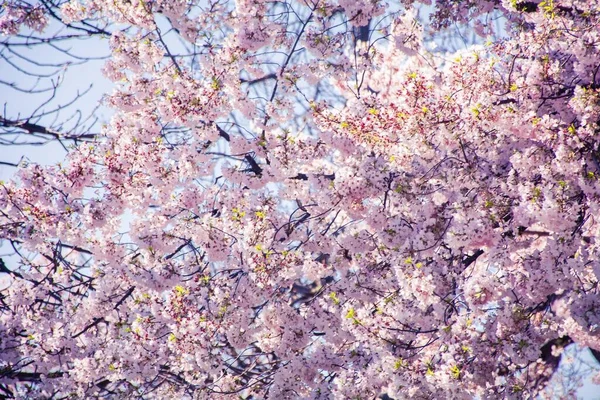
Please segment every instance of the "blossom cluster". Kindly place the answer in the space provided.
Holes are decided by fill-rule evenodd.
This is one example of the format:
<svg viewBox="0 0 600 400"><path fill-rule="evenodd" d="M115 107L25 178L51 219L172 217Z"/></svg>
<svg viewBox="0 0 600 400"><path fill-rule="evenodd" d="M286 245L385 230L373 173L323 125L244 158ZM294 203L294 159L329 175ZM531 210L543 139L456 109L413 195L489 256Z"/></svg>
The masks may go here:
<svg viewBox="0 0 600 400"><path fill-rule="evenodd" d="M0 183L0 234L18 249L21 264L7 272L11 284L0 293L0 390L24 398L69 397L248 398L374 398L384 393L393 398L528 398L543 390L566 342L600 350L598 279L600 275L600 76L598 3L572 0L541 2L440 2L432 15L433 27L441 31L452 22L473 23L487 42L452 53L426 51L427 32L416 19L418 2L362 1L275 2L259 0L193 2L95 1L64 4L65 19L103 18L129 27L111 34L111 55L103 72L118 85L105 101L117 111L97 141L76 146L61 166L21 168L15 181ZM180 48L158 28L169 20ZM504 32L494 32L490 18L504 18ZM358 30L371 26L368 40L357 39Z"/></svg>
<svg viewBox="0 0 600 400"><path fill-rule="evenodd" d="M18 1L11 0L5 2L0 7L0 34L5 36L17 34L23 25L28 28L38 32L42 32L48 23L48 19L43 6L39 5L34 6Z"/></svg>

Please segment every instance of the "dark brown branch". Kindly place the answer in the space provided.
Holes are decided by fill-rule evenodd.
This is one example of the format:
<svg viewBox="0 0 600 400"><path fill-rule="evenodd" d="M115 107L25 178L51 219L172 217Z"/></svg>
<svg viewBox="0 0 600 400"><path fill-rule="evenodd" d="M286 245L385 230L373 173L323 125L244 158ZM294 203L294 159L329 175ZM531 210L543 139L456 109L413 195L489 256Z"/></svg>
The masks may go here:
<svg viewBox="0 0 600 400"><path fill-rule="evenodd" d="M269 74L259 78L251 80L243 79L245 78L240 78L240 82L243 83L250 85L251 85L265 81L271 79L276 79L277 77L275 73L270 73L272 74Z"/></svg>
<svg viewBox="0 0 600 400"><path fill-rule="evenodd" d="M135 289L135 286L132 286L132 287L128 289L122 298L115 304L114 308L115 310L119 308L128 297L132 294Z"/></svg>
<svg viewBox="0 0 600 400"><path fill-rule="evenodd" d="M471 255L466 257L462 260L463 265L466 267L467 267L477 260L477 258L483 254L485 252L484 251L480 249L476 251Z"/></svg>
<svg viewBox="0 0 600 400"><path fill-rule="evenodd" d="M23 276L19 273L15 271L10 270L5 264L2 258L0 258L0 273L7 273L11 275L13 275L19 278L23 278Z"/></svg>
<svg viewBox="0 0 600 400"><path fill-rule="evenodd" d="M27 121L18 121L10 120L0 117L0 127L12 127L21 129L26 131L31 134L38 134L49 135L54 137L58 139L92 139L96 137L96 134L67 135L66 135L58 131L53 130L38 124L31 123Z"/></svg>
<svg viewBox="0 0 600 400"><path fill-rule="evenodd" d="M94 318L92 323L91 323L84 328L83 330L76 334L71 337L74 339L80 336L86 332L90 329L94 327L103 322L107 323L106 322L104 319L105 318Z"/></svg>
<svg viewBox="0 0 600 400"><path fill-rule="evenodd" d="M247 161L250 166L250 170L260 177L262 174L262 169L250 154L246 154L245 157L246 163Z"/></svg>

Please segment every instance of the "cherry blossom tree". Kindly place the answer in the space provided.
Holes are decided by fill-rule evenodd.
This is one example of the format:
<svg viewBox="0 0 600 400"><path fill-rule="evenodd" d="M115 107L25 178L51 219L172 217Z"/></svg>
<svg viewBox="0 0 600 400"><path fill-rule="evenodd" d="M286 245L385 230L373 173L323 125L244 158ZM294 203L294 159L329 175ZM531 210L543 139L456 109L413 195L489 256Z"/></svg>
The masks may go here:
<svg viewBox="0 0 600 400"><path fill-rule="evenodd" d="M28 28L42 31L48 17L57 17L70 26L106 27L112 51L103 71L117 86L104 100L116 113L100 133L73 147L62 164L45 167L33 163L19 169L13 181L0 183L0 234L14 251L15 264L0 261L0 270L8 282L0 291L0 394L9 398L264 398L275 399L530 398L553 389L547 385L569 343L588 348L599 359L600 193L600 3L588 0L435 2L425 23L416 16L425 9L416 1L338 0L288 1L242 0L175 1L75 0L46 7L8 0L0 20L0 30L7 36ZM475 44L449 51L433 51L431 45L457 23L479 36Z"/></svg>

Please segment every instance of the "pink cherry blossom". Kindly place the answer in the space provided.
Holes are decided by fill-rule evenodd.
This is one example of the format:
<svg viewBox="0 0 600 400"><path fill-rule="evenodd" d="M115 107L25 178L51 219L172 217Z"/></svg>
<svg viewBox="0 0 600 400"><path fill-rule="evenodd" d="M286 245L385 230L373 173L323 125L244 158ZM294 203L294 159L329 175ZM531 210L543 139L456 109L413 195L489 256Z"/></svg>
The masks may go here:
<svg viewBox="0 0 600 400"><path fill-rule="evenodd" d="M505 2L436 2L429 20L417 18L424 1L355 1L275 2L263 0L211 1L70 1L61 7L65 23L93 18L115 24L110 36L111 55L102 71L116 86L103 100L116 112L97 140L74 147L60 166L43 167L34 163L19 170L13 181L0 183L0 235L18 251L16 266L0 269L10 283L0 293L0 393L17 398L267 398L271 399L422 398L531 398L553 388L548 383L569 343L600 350L599 310L600 92L597 3L585 1ZM9 2L0 20L3 34L16 35L21 25L42 31L46 19L43 9ZM474 45L447 52L426 50L455 24L479 35ZM499 19L506 25L498 32L490 20Z"/></svg>

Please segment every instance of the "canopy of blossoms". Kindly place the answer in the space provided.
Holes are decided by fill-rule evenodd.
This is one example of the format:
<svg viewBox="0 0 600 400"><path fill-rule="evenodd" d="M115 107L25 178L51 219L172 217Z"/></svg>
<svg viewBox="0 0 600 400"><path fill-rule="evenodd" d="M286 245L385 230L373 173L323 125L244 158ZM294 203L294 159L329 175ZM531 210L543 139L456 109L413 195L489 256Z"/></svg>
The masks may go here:
<svg viewBox="0 0 600 400"><path fill-rule="evenodd" d="M372 399L383 394L393 398L527 398L539 393L555 370L563 346L569 342L600 350L599 244L600 236L600 3L588 0L440 2L432 5L429 25L417 23L418 2L328 0L144 1L73 0L62 5L61 16L66 23L98 17L117 24L109 37L112 53L103 71L117 86L104 100L117 111L99 139L74 147L63 164L47 167L32 164L19 170L14 181L0 183L0 236L11 243L20 258L15 268L2 267L9 283L0 290L0 394L24 398L167 398ZM448 53L428 51L425 40L453 23L472 24L482 43ZM3 34L45 27L45 10L9 1L0 25ZM502 21L502 31L495 31L492 19Z"/></svg>

